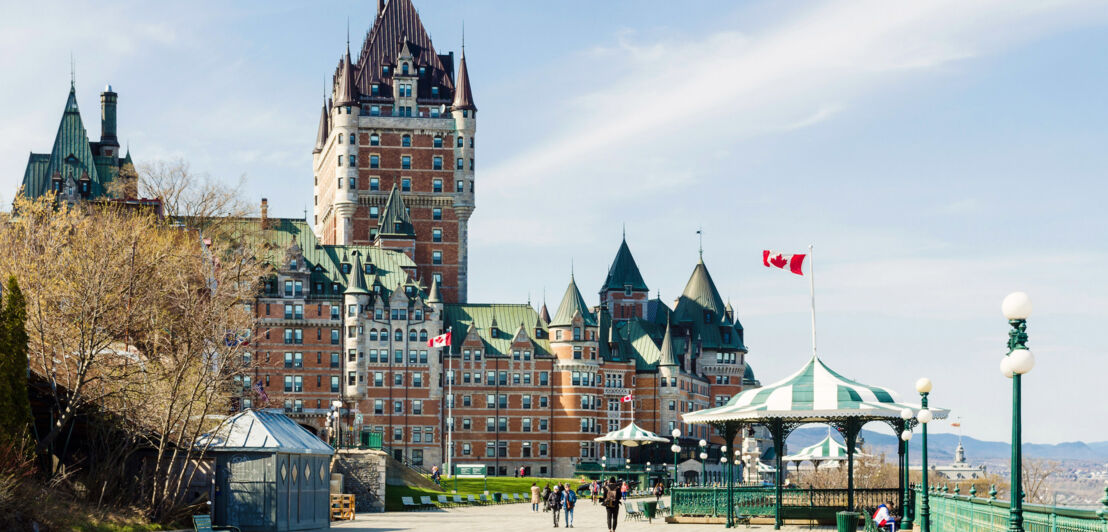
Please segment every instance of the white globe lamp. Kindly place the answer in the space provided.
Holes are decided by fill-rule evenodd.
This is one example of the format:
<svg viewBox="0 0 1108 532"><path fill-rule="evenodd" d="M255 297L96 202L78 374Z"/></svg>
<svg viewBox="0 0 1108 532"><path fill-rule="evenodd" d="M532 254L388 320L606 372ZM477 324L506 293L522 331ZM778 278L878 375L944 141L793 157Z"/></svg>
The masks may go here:
<svg viewBox="0 0 1108 532"><path fill-rule="evenodd" d="M917 392L923 394L931 392L932 388L932 383L929 378L924 377L917 380L916 384L916 388Z"/></svg>
<svg viewBox="0 0 1108 532"><path fill-rule="evenodd" d="M1002 303L1001 309L1004 316L1009 320L1026 320L1030 315L1032 311L1032 305L1029 296L1024 292L1014 292L1005 297Z"/></svg>
<svg viewBox="0 0 1108 532"><path fill-rule="evenodd" d="M917 415L917 420L921 423L926 424L931 422L933 418L932 412L928 409L922 409Z"/></svg>
<svg viewBox="0 0 1108 532"><path fill-rule="evenodd" d="M1035 362L1033 353L1029 350L1024 348L1020 348L1013 351L1006 357L1009 361L1008 367L1015 374L1023 375L1029 372L1033 369Z"/></svg>
<svg viewBox="0 0 1108 532"><path fill-rule="evenodd" d="M910 441L912 439L913 433L910 431L903 431L901 435L901 439L906 442Z"/></svg>
<svg viewBox="0 0 1108 532"><path fill-rule="evenodd" d="M1010 357L1006 356L1001 359L1000 366L1000 370L1003 375L1007 378L1011 378L1015 375L1011 367L1011 361Z"/></svg>
<svg viewBox="0 0 1108 532"><path fill-rule="evenodd" d="M911 420L914 416L914 411L910 408L903 408L900 413L901 420Z"/></svg>
<svg viewBox="0 0 1108 532"><path fill-rule="evenodd" d="M676 428L671 431L671 436L674 438L678 438L682 435L680 429L676 429Z"/></svg>

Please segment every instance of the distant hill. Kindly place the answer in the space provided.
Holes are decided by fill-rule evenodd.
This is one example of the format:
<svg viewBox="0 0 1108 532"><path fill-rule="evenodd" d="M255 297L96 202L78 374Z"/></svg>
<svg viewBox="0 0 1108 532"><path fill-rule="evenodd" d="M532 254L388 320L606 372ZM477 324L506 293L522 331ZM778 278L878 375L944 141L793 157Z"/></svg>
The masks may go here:
<svg viewBox="0 0 1108 532"><path fill-rule="evenodd" d="M1024 443L1023 448L1024 457L1057 460L1101 460L1108 461L1108 441L1102 442L1068 442L1056 444L1042 444ZM1007 460L1010 456L1010 446L1007 442L985 441L963 435L962 442L966 450L967 460L972 463L990 460ZM953 460L959 437L949 433L930 433L928 437L929 460L939 463ZM861 436L869 453L878 454L882 453L891 458L897 454L897 439L892 435L863 430ZM823 439L827 433L826 427L810 426L796 430L789 438L787 442L789 453L798 451L804 447L815 443ZM920 438L918 432L911 441L909 453L911 462L918 462L920 457ZM836 432L832 434L840 443L842 439Z"/></svg>

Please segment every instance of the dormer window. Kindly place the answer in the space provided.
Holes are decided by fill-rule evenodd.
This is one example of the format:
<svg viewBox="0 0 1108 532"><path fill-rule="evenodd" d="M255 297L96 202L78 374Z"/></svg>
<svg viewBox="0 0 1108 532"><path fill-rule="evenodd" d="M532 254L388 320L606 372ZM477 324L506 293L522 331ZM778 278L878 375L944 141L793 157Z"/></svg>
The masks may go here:
<svg viewBox="0 0 1108 532"><path fill-rule="evenodd" d="M373 84L371 88L371 95L376 96L378 96L380 92L380 88L379 84Z"/></svg>
<svg viewBox="0 0 1108 532"><path fill-rule="evenodd" d="M289 269L292 270L296 270L297 268L297 260L294 259L290 261Z"/></svg>
<svg viewBox="0 0 1108 532"><path fill-rule="evenodd" d="M344 274L349 274L351 270L351 265L348 263L344 263L341 265L341 269L343 273Z"/></svg>
<svg viewBox="0 0 1108 532"><path fill-rule="evenodd" d="M631 296L632 294L632 285L630 284L625 284L624 289L624 295L627 296Z"/></svg>
<svg viewBox="0 0 1108 532"><path fill-rule="evenodd" d="M420 76L424 76L426 73L426 68L421 66L419 69L419 74Z"/></svg>
<svg viewBox="0 0 1108 532"><path fill-rule="evenodd" d="M332 292L336 294L340 292L340 285L337 283L332 283Z"/></svg>
<svg viewBox="0 0 1108 532"><path fill-rule="evenodd" d="M374 274L376 270L375 265L370 263L365 265L365 273L368 274Z"/></svg>
<svg viewBox="0 0 1108 532"><path fill-rule="evenodd" d="M431 89L431 96L437 98L439 95L439 87L434 85Z"/></svg>
<svg viewBox="0 0 1108 532"><path fill-rule="evenodd" d="M409 73L409 64L407 63L403 63L402 66L402 74L404 75L408 75Z"/></svg>
<svg viewBox="0 0 1108 532"><path fill-rule="evenodd" d="M706 310L705 312L704 310L704 323L708 324L712 323L713 319L713 313L710 311Z"/></svg>
<svg viewBox="0 0 1108 532"><path fill-rule="evenodd" d="M387 65L383 65L382 68L382 76L386 76L386 78L389 74L389 66Z"/></svg>

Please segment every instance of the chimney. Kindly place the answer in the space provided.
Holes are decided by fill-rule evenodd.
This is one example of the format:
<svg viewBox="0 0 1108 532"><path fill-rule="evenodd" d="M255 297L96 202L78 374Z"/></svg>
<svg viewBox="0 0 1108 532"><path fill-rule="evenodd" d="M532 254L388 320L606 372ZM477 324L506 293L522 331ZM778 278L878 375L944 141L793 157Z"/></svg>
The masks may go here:
<svg viewBox="0 0 1108 532"><path fill-rule="evenodd" d="M117 123L116 112L118 95L113 90L111 85L107 85L104 91L100 94L101 106L101 137L100 144L103 146L119 147L117 136Z"/></svg>
<svg viewBox="0 0 1108 532"><path fill-rule="evenodd" d="M268 202L267 198L262 198L261 201L260 209L261 225L262 229L269 229L268 206Z"/></svg>

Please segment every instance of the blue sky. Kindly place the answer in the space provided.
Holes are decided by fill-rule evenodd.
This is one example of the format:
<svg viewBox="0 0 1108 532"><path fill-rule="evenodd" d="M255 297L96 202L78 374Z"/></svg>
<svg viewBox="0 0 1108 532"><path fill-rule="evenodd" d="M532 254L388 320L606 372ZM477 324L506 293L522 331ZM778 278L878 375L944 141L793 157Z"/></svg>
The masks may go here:
<svg viewBox="0 0 1108 532"><path fill-rule="evenodd" d="M1108 425L1088 422L1108 414L1102 386L1108 367L1103 331L1108 315L1108 214L1103 210L1108 146L1107 5L1086 1L878 2L513 2L415 0L439 52L460 49L462 20L475 99L481 111L478 125L477 210L471 223L471 299L479 302L559 301L572 263L591 304L618 245L622 226L648 284L668 301L678 296L696 261L696 228L704 227L704 258L724 297L730 298L747 330L748 360L764 383L787 375L810 356L807 280L761 266L762 248L798 251L815 244L820 354L845 375L910 394L919 375L935 380L933 403L952 408L969 435L1000 440L1008 438L1010 382L998 373L1007 327L998 306L1008 291L1027 290L1037 307L1028 328L1039 365L1025 380L1026 441L1108 440ZM68 90L70 51L76 55L78 96L87 128L97 133L98 91L110 81L120 95L119 132L138 162L180 156L218 180L246 176L249 198L269 197L272 214L300 217L311 202L311 155L323 87L344 48L347 16L357 46L373 18L374 2L48 3L4 3L0 42L0 199L9 202L22 176L28 152L49 150Z"/></svg>

